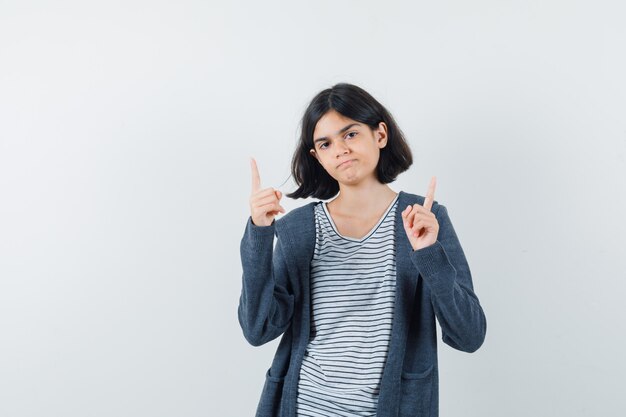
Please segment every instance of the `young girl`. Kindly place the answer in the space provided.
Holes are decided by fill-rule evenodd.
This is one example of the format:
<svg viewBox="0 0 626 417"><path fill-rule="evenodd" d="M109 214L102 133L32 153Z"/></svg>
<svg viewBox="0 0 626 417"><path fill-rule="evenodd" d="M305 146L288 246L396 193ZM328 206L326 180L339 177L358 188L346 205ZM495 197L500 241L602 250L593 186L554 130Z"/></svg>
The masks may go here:
<svg viewBox="0 0 626 417"><path fill-rule="evenodd" d="M441 326L443 343L464 352L475 352L483 343L486 331L486 318L474 290L469 266L444 205L434 199L436 182L433 176L425 197L401 191L397 193L387 186L412 165L412 153L391 114L364 89L342 82L317 94L304 113L299 143L292 161L292 174L299 188L287 197L333 199L328 202L316 201L293 210L276 221L277 213L287 213L279 203L283 193L273 188L262 188L256 161L251 158L252 182L250 213L240 247L243 274L238 316L245 338L255 347L282 336L264 384L256 416L438 416L438 374L435 317Z"/></svg>

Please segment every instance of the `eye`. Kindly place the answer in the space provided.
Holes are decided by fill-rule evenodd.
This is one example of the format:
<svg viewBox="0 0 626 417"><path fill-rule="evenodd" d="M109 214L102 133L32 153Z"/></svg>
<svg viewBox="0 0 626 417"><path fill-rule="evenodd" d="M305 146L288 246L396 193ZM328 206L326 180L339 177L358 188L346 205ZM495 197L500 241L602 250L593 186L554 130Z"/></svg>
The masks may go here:
<svg viewBox="0 0 626 417"><path fill-rule="evenodd" d="M328 142L323 142L319 147L320 149L324 149L324 145L328 144L326 143Z"/></svg>
<svg viewBox="0 0 626 417"><path fill-rule="evenodd" d="M356 136L359 133L357 132L350 132L345 136L348 138L353 138L354 136L350 136L348 135L354 134Z"/></svg>

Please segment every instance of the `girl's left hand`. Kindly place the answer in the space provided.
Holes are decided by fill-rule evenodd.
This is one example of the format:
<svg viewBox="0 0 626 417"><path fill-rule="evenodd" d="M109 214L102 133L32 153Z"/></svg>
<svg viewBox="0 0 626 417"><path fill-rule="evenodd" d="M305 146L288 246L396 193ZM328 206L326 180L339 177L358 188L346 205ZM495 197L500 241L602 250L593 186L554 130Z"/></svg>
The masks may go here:
<svg viewBox="0 0 626 417"><path fill-rule="evenodd" d="M403 222L405 231L414 251L427 247L435 243L437 239L439 229L439 225L435 215L430 211L434 200L434 195L436 183L436 177L432 176L427 194L425 198L423 206L416 203L412 206L408 205L402 213Z"/></svg>

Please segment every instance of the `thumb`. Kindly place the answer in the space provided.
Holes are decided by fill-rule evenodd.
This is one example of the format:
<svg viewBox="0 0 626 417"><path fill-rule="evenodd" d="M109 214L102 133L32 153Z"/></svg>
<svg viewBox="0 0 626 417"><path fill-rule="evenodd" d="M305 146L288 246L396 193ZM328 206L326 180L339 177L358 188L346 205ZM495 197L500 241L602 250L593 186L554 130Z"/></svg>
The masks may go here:
<svg viewBox="0 0 626 417"><path fill-rule="evenodd" d="M275 194L279 200L280 200L282 196L282 192L276 189ZM280 212L285 213L286 213L286 211L283 207L279 205L280 209Z"/></svg>

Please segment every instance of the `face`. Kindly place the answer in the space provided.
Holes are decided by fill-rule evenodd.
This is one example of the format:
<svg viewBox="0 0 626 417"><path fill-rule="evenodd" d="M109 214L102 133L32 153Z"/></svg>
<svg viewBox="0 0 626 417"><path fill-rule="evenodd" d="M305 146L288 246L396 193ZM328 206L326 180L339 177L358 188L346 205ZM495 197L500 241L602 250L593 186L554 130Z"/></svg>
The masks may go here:
<svg viewBox="0 0 626 417"><path fill-rule="evenodd" d="M373 131L365 124L343 116L334 110L329 110L317 123L313 133L314 148L309 151L319 162L330 175L340 183L355 184L363 180L375 178L375 172L380 154L380 150L387 145L387 125L381 121L378 128Z"/></svg>

